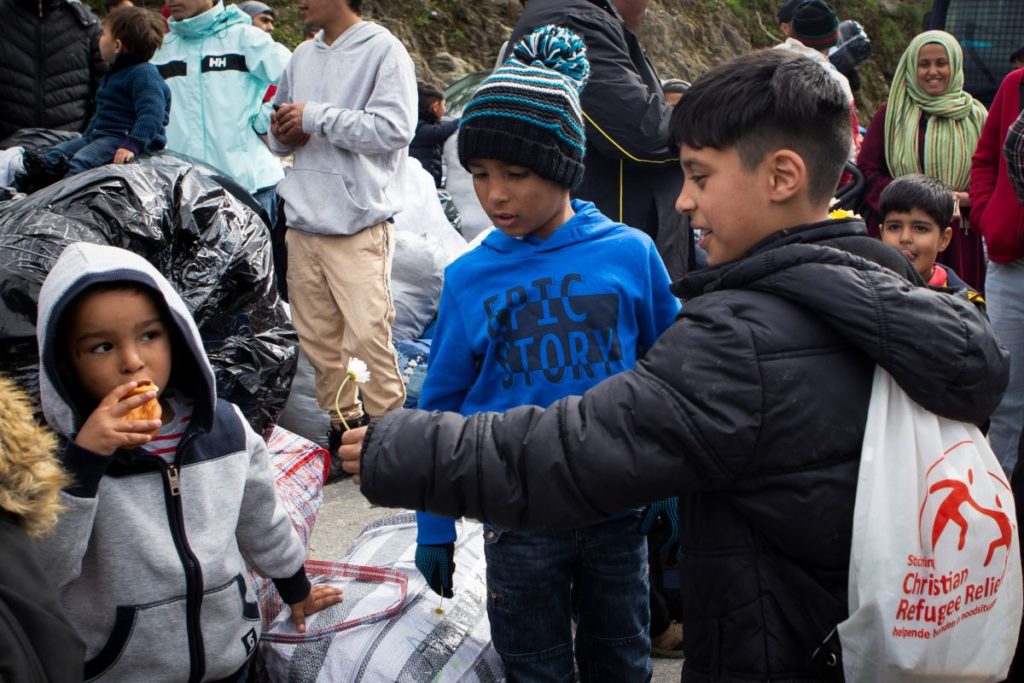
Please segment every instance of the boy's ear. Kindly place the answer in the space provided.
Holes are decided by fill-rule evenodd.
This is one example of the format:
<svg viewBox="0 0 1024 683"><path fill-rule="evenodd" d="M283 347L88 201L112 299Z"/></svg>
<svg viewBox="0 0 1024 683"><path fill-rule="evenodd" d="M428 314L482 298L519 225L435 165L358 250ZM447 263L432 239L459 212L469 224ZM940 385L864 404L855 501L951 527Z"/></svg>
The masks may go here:
<svg viewBox="0 0 1024 683"><path fill-rule="evenodd" d="M118 39L114 39L114 49L117 54L125 50L124 49L123 42Z"/></svg>
<svg viewBox="0 0 1024 683"><path fill-rule="evenodd" d="M940 231L940 238L938 246L938 252L940 253L944 251L950 244L953 232L952 227L947 227Z"/></svg>
<svg viewBox="0 0 1024 683"><path fill-rule="evenodd" d="M764 161L764 167L768 175L770 199L774 202L781 203L791 199L806 188L807 181L807 169L803 159L798 153L789 149L783 148L770 153Z"/></svg>

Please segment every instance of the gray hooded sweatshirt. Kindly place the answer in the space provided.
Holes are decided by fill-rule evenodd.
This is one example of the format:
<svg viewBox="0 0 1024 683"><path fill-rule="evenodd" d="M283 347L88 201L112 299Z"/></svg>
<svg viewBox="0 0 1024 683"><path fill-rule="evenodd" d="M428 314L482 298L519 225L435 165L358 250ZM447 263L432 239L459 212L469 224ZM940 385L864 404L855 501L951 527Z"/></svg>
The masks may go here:
<svg viewBox="0 0 1024 683"><path fill-rule="evenodd" d="M278 85L274 104L305 102L301 127L311 137L305 145L295 148L286 147L268 133L269 148L281 155L295 153L294 164L276 190L285 202L289 228L324 235L350 235L388 219L402 209L399 168L405 163L417 122L417 92L414 66L403 44L384 27L364 21L351 27L329 45L323 41L323 32L297 47Z"/></svg>
<svg viewBox="0 0 1024 683"><path fill-rule="evenodd" d="M239 670L259 642L260 622L254 595L244 578L245 559L261 574L273 578L286 603L303 600L310 588L303 569L304 548L277 499L266 447L233 405L216 398L214 376L192 316L169 282L140 256L112 247L78 243L67 247L44 282L39 297L37 335L40 351L40 397L48 425L69 440L62 459L75 482L60 494L66 509L54 534L36 545L40 560L57 588L72 624L86 643L85 680L167 682L214 680L227 677ZM150 290L163 312L172 338L173 362L169 386L194 401L192 420L180 442L173 465L141 449L119 450L109 457L89 452L70 441L93 409L83 397L72 395L57 369L59 322L73 299L95 282L130 281Z"/></svg>

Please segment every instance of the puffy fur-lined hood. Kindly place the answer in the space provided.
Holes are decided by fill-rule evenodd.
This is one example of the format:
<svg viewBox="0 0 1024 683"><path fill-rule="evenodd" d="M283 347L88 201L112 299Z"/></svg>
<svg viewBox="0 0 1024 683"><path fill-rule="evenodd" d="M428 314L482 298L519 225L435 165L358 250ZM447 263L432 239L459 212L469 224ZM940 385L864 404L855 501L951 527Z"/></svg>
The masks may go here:
<svg viewBox="0 0 1024 683"><path fill-rule="evenodd" d="M15 516L26 533L35 537L45 535L55 526L59 512L63 509L59 501L59 493L69 480L59 462L56 451L57 444L53 434L34 420L30 402L26 394L12 381L0 375L0 508Z"/></svg>

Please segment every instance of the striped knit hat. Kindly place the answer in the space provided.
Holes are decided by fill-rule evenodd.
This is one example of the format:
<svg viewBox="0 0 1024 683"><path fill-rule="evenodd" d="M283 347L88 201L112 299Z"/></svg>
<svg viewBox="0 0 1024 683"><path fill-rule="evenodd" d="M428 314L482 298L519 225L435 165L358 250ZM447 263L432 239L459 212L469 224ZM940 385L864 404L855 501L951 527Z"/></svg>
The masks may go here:
<svg viewBox="0 0 1024 683"><path fill-rule="evenodd" d="M564 28L549 25L539 28L516 44L509 59L488 77L463 110L458 137L459 162L465 167L471 159L494 159L526 167L541 176L571 189L580 183L584 170L585 133L579 95L589 75L589 65L583 40L576 34Z"/></svg>

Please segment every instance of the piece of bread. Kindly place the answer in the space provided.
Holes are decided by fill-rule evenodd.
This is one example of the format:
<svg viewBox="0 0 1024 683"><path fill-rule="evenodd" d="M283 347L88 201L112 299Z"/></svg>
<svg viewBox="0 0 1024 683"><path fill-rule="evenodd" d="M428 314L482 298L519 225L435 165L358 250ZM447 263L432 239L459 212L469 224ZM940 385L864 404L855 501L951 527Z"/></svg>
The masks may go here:
<svg viewBox="0 0 1024 683"><path fill-rule="evenodd" d="M125 415L123 419L128 420L160 420L162 416L162 410L157 398L153 398L137 408L131 410ZM149 391L159 391L158 387L151 383L147 383L136 387L126 399ZM148 433L151 436L155 437L160 427Z"/></svg>

